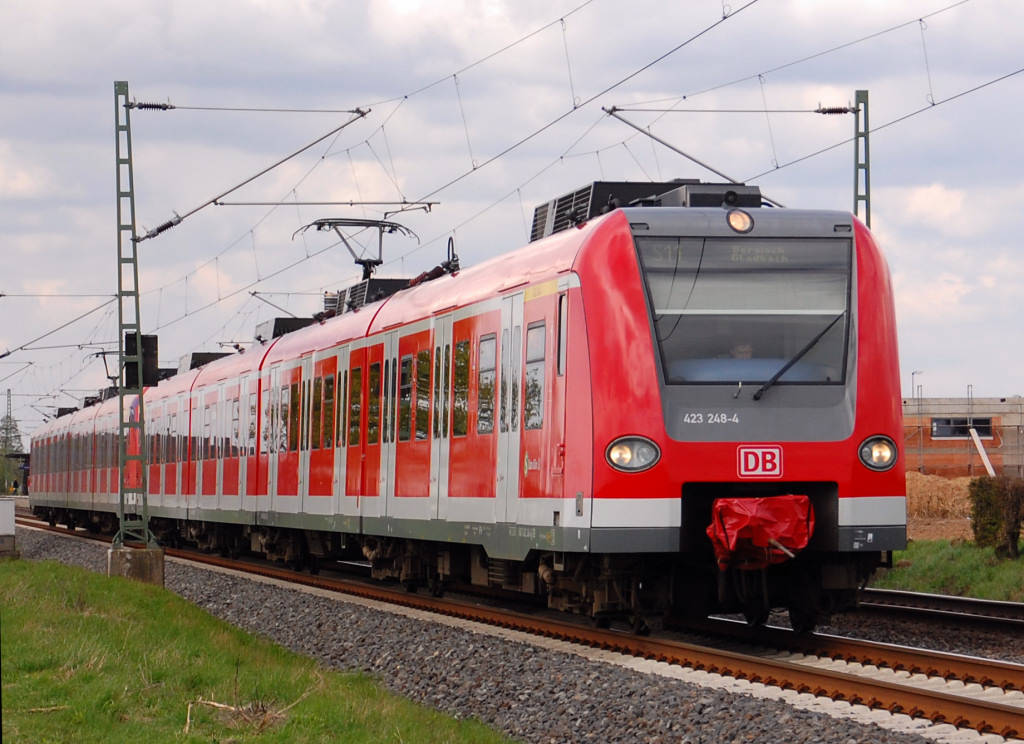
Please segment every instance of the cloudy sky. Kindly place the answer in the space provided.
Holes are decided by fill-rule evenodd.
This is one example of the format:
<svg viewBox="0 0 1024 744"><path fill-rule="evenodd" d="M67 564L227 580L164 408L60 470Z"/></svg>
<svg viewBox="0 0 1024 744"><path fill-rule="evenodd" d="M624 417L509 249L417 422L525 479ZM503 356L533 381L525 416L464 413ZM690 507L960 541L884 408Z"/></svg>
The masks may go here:
<svg viewBox="0 0 1024 744"><path fill-rule="evenodd" d="M217 0L94 0L3 0L0 7L0 359L0 392L11 389L13 413L26 435L59 406L73 405L105 384L104 351L117 351L114 81L127 81L132 99L176 108L131 111L137 226L141 234L181 214L181 224L139 245L142 329L159 335L161 366L174 366L183 354L250 342L257 323L286 312L306 316L322 308L322 292L343 288L359 277L350 255L330 234L295 231L321 217L379 218L395 202L430 202L430 208L391 215L419 237L388 236L380 276L412 276L442 261L451 236L464 266L523 245L535 205L595 180L668 180L679 176L718 180L715 175L603 112L618 106L624 118L732 178L757 184L766 195L791 207L852 209L854 198L854 117L811 114L818 106L847 106L861 89L869 91L872 226L888 255L896 286L904 395L915 380L924 396L995 397L1024 394L1024 207L1020 122L1024 101L1024 5L1017 0L676 0L544 0ZM376 252L376 237L359 235L359 250Z"/></svg>

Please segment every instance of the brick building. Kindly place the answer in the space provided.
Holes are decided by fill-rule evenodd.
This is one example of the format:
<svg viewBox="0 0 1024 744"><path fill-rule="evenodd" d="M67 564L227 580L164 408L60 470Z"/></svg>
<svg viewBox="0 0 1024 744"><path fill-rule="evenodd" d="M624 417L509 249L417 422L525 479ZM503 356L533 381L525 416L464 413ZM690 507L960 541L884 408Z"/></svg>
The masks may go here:
<svg viewBox="0 0 1024 744"><path fill-rule="evenodd" d="M997 475L1024 477L1024 396L1003 398L907 398L903 400L904 434L903 451L906 470L949 477L987 475L982 453L983 449Z"/></svg>

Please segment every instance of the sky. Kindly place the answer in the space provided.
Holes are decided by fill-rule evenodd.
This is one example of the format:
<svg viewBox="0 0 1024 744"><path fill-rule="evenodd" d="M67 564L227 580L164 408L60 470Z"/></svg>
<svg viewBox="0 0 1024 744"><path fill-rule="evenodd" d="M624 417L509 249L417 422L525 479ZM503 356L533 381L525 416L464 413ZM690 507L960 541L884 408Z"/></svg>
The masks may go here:
<svg viewBox="0 0 1024 744"><path fill-rule="evenodd" d="M351 255L332 233L298 230L321 217L390 218L415 233L386 235L379 277L413 276L444 261L450 238L464 267L527 244L534 206L597 180L723 180L700 162L790 207L854 210L854 116L813 114L814 108L852 106L857 90L868 90L871 225L888 259L895 289L904 396L1003 398L1024 393L1024 254L1024 181L1019 116L1024 108L1024 5L1017 0L698 0L614 2L610 0L218 0L93 0L3 0L0 10L0 392L10 391L11 411L25 437L60 407L74 406L106 385L118 348L115 81L126 81L132 101L174 107L130 109L136 225L139 236L180 215L181 223L137 245L142 332L158 334L160 366L175 366L184 354L250 345L257 323L282 315L308 316L322 309L323 292L344 289L360 277ZM351 233L353 248L369 256L377 253L376 233ZM665 145L606 113L613 107Z"/></svg>

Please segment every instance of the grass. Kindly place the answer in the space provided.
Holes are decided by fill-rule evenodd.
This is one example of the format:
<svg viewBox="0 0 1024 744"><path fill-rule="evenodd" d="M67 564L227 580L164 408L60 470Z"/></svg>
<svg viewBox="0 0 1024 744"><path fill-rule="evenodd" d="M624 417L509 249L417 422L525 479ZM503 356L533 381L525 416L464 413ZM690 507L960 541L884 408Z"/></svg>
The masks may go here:
<svg viewBox="0 0 1024 744"><path fill-rule="evenodd" d="M475 721L458 721L389 693L364 674L331 672L310 660L233 628L160 587L112 578L55 563L8 560L0 562L0 675L2 682L3 742L191 742L244 744L250 742L428 742L507 742L500 734Z"/></svg>
<svg viewBox="0 0 1024 744"><path fill-rule="evenodd" d="M994 600L1024 602L1024 558L1017 560L996 558L993 548L980 548L969 542L941 540L937 541L912 541L907 550L895 552L893 559L894 567L871 584L876 588L972 597Z"/></svg>

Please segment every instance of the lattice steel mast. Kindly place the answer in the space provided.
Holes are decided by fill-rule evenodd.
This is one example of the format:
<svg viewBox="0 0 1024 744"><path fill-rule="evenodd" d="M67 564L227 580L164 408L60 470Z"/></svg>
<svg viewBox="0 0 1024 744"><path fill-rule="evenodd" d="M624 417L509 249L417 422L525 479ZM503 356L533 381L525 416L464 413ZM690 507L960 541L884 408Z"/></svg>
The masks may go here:
<svg viewBox="0 0 1024 744"><path fill-rule="evenodd" d="M143 401L143 348L140 324L140 303L138 285L137 245L130 119L127 81L119 81L114 83L115 101L117 217L118 249L119 356L118 395L119 425L118 434L119 530L114 539L115 547L128 542L142 543L151 548L157 547L156 538L149 529L145 420ZM130 442L137 443L136 452L129 451ZM134 349L129 348L129 337L134 339Z"/></svg>
<svg viewBox="0 0 1024 744"><path fill-rule="evenodd" d="M867 226L871 227L870 190L870 167L868 105L868 90L857 90L855 100L855 185L854 214L860 217L860 205L864 205L864 221Z"/></svg>

